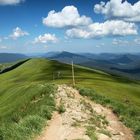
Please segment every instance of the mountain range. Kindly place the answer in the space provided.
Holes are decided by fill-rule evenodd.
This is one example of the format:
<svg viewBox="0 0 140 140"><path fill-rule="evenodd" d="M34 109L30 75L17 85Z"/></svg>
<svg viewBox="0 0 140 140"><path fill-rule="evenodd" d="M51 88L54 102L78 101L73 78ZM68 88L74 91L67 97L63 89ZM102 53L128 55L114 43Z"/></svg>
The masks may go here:
<svg viewBox="0 0 140 140"><path fill-rule="evenodd" d="M0 53L0 63L7 63L14 62L19 60L26 59L29 57L23 54L13 53Z"/></svg>
<svg viewBox="0 0 140 140"><path fill-rule="evenodd" d="M90 67L88 68L93 68L105 71L106 72L113 74L115 74L128 77L129 78L131 78L139 80L140 78L140 54L114 54L108 53L98 54L82 53L74 54L76 53L63 52L59 52L61 53L57 53L53 54L52 52L52 56L43 55L46 57L52 60L56 60L60 62L67 63L71 63L72 61L76 64L83 66Z"/></svg>
<svg viewBox="0 0 140 140"><path fill-rule="evenodd" d="M122 54L104 53L99 54L87 53L73 53L64 51L62 52L51 52L45 53L27 54L20 54L0 53L0 63L7 63L17 61L24 59L38 57L43 58L47 58L51 60L57 60L57 61L70 64L73 60L74 64L75 64L104 71L114 75L119 75L127 77L133 79L140 80L140 55L139 53L135 54Z"/></svg>

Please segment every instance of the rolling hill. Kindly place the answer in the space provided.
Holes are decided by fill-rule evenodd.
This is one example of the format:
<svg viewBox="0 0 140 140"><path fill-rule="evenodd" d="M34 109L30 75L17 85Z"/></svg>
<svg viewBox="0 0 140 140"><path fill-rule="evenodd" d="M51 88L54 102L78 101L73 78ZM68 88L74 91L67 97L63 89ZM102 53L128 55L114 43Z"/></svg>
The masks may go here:
<svg viewBox="0 0 140 140"><path fill-rule="evenodd" d="M3 140L11 140L28 139L30 136L30 134L39 133L44 123L45 118L49 119L51 112L55 110L55 104L51 94L55 91L55 86L52 84L65 84L72 85L71 65L45 59L31 59L24 63L18 67L6 73L0 75L0 130L0 138ZM107 105L113 108L116 113L121 116L126 125L132 128L134 132L137 137L139 136L139 125L140 127L138 116L139 116L140 104L139 97L140 99L140 83L137 81L132 81L122 77L117 76L113 76L107 73L100 71L92 69L79 66L75 66L75 74L76 84L77 88L81 88L85 87L95 91L96 95L91 98L99 99L98 96L100 97L100 103L106 102ZM112 105L112 101L116 105ZM92 97L92 91L90 95ZM41 121L43 123L37 123ZM34 132L31 131L33 128Z"/></svg>
<svg viewBox="0 0 140 140"><path fill-rule="evenodd" d="M74 61L75 64L79 64L79 65L87 67L101 70L106 72L111 73L114 75L118 75L130 78L131 79L140 80L140 70L139 72L140 66L139 67L140 61L140 55L138 54L114 54L108 53L98 54L82 53L78 54L66 52L52 53L48 57L46 54L46 58L53 60L56 60L60 62L67 63L71 63L71 61Z"/></svg>

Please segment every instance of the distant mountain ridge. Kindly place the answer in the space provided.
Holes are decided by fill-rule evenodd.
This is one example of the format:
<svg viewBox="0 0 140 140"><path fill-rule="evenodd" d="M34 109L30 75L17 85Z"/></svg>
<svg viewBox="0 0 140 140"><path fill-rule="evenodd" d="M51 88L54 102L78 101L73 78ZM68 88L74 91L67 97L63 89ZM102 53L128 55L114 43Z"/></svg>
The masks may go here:
<svg viewBox="0 0 140 140"><path fill-rule="evenodd" d="M140 53L134 54L128 54L130 53L123 54L105 53L98 54L88 53L74 53L64 51L60 52L57 52L39 53L27 55L21 54L14 53L16 54L4 53L0 53L0 63L6 63L18 61L24 59L26 59L30 57L34 58L36 57L43 58L47 58L51 60L56 60L60 62L66 63L70 64L73 60L74 64L76 64L87 67L95 69L98 69L107 72L111 74L119 75L128 77L133 79L140 80Z"/></svg>
<svg viewBox="0 0 140 140"><path fill-rule="evenodd" d="M27 59L29 57L23 54L15 53L0 53L0 63L8 63L18 61L23 59Z"/></svg>
<svg viewBox="0 0 140 140"><path fill-rule="evenodd" d="M75 64L77 64L82 66L91 67L89 68L94 68L105 71L110 73L119 75L126 76L130 78L132 78L140 80L140 70L139 72L140 66L140 54L122 54L104 53L100 54L84 53L73 53L62 51L64 52L58 52L54 54L51 51L51 56L50 54L48 58L47 55L46 54L46 58L53 60L56 60L65 63L71 63L72 60Z"/></svg>
<svg viewBox="0 0 140 140"><path fill-rule="evenodd" d="M49 57L46 57L52 60L57 60L64 63L72 63L70 62L74 61L74 63L78 64L79 63L83 63L89 61L90 59L82 55L68 52L64 51L63 52L53 55Z"/></svg>

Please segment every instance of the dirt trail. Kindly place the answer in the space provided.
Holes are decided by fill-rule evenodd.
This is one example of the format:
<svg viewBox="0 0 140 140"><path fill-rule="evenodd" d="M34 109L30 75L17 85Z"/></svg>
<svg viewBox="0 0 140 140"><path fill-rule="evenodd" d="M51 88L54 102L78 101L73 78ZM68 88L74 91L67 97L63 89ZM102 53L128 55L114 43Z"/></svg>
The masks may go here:
<svg viewBox="0 0 140 140"><path fill-rule="evenodd" d="M61 105L65 109L65 113L59 114L58 112L54 112L53 116L48 125L43 132L40 137L35 140L91 140L95 139L92 137L96 137L99 140L134 140L131 132L130 129L126 128L112 112L111 110L93 102L88 99L81 96L78 91L72 88L65 85L60 85L58 88L58 93L56 94L56 98L57 106L59 109Z"/></svg>

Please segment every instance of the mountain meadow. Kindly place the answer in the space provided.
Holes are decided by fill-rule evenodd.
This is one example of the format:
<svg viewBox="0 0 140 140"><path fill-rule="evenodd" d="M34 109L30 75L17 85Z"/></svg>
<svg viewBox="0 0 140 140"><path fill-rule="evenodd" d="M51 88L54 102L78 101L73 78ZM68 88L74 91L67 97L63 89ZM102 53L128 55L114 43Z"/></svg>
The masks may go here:
<svg viewBox="0 0 140 140"><path fill-rule="evenodd" d="M26 61L22 64L15 68L4 73L0 74L0 140L25 140L32 139L42 131L46 124L47 120L50 120L53 112L56 110L56 104L54 98L57 89L57 85L66 84L70 86L73 86L72 80L71 65L62 63L56 61L39 58L34 59L30 59ZM138 140L140 139L140 100L139 102L140 94L140 82L138 81L130 80L126 78L109 74L104 72L76 65L74 66L75 76L75 80L76 84L74 88L78 89L80 94L88 97L95 102L112 109L113 111L119 118L127 127L131 128L134 133L135 138ZM62 112L64 110L61 108Z"/></svg>

